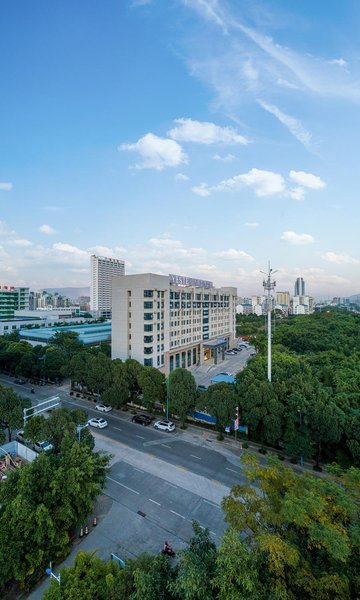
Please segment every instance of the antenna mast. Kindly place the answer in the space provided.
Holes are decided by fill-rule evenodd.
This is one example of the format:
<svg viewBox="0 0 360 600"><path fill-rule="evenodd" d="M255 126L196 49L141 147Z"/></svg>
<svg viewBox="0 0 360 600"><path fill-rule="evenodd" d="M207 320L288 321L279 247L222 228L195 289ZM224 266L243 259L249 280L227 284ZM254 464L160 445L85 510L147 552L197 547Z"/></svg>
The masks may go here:
<svg viewBox="0 0 360 600"><path fill-rule="evenodd" d="M274 303L274 299L272 295L272 291L274 290L276 285L276 281L272 279L273 274L278 271L273 271L270 266L270 260L268 266L268 271L266 272L260 271L268 277L263 281L264 290L267 294L265 301L265 306L267 313L267 321L268 343L268 358L267 373L269 382L271 382L272 368L271 340L271 314L273 309Z"/></svg>

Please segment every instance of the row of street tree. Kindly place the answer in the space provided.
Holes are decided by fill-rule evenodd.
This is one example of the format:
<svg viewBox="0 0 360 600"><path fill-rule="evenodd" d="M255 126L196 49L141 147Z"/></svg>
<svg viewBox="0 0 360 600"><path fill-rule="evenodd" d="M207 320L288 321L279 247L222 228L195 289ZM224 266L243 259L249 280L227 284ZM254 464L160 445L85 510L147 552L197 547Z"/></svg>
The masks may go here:
<svg viewBox="0 0 360 600"><path fill-rule="evenodd" d="M54 580L43 596L44 600L72 599L77 600L346 600L358 598L360 593L360 545L359 536L360 472L355 468L320 479L308 474L298 475L281 464L277 458L269 457L266 465L261 466L253 454L244 458L245 475L250 483L233 487L229 496L224 499L223 508L229 527L217 548L207 531L194 522L194 535L184 550L178 553L178 562L173 566L165 556L143 554L126 562L125 568L121 568L112 561L104 563L94 554L78 553L74 566L62 569L60 597L58 583Z"/></svg>

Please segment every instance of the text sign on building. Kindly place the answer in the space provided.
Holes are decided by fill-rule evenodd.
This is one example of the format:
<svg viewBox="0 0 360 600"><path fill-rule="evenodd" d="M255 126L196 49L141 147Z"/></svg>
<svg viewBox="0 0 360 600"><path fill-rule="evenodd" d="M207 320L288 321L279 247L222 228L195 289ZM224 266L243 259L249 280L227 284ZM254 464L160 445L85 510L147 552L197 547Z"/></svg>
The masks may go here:
<svg viewBox="0 0 360 600"><path fill-rule="evenodd" d="M196 279L184 276L179 275L169 274L169 280L170 284L199 287L208 288L213 288L213 282L204 280Z"/></svg>

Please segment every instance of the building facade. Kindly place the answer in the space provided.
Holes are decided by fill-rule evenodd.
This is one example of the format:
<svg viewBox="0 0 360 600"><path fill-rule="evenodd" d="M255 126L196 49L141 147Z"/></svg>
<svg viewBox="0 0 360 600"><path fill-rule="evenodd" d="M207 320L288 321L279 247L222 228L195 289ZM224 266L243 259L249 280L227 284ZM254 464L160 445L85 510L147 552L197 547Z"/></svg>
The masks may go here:
<svg viewBox="0 0 360 600"><path fill-rule="evenodd" d="M158 368L166 374L179 367L188 368L202 363L213 356L212 342L219 340L226 348L233 344L235 336L236 298L237 290L232 287L217 288L190 284L184 285L172 283L171 276L166 276L147 273L139 275L129 275L113 279L112 345L112 359L119 358L125 360L130 357L135 359L144 365Z"/></svg>
<svg viewBox="0 0 360 600"><path fill-rule="evenodd" d="M90 259L91 269L90 304L91 311L97 312L99 316L106 318L111 318L112 306L112 279L116 276L123 276L125 273L125 262L118 259L104 257L92 255Z"/></svg>
<svg viewBox="0 0 360 600"><path fill-rule="evenodd" d="M294 288L294 296L305 296L305 282L303 278L301 277L300 277L296 279L296 280Z"/></svg>
<svg viewBox="0 0 360 600"><path fill-rule="evenodd" d="M17 287L6 285L0 285L0 319L4 320L13 318L15 310L25 310L29 308L29 288L21 287Z"/></svg>

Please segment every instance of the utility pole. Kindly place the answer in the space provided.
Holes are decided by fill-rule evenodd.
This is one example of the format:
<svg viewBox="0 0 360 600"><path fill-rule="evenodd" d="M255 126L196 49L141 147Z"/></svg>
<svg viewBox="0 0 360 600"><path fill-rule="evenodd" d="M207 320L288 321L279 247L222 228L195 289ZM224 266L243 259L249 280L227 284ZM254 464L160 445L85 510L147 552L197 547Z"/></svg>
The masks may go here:
<svg viewBox="0 0 360 600"><path fill-rule="evenodd" d="M273 274L278 271L274 271L270 267L270 260L268 266L268 271L266 272L260 271L267 276L263 283L264 291L268 293L265 301L265 305L267 314L267 323L268 345L268 358L267 373L269 382L271 382L271 357L272 359L271 350L271 315L273 307L273 299L272 292L275 288L277 282L272 279Z"/></svg>

